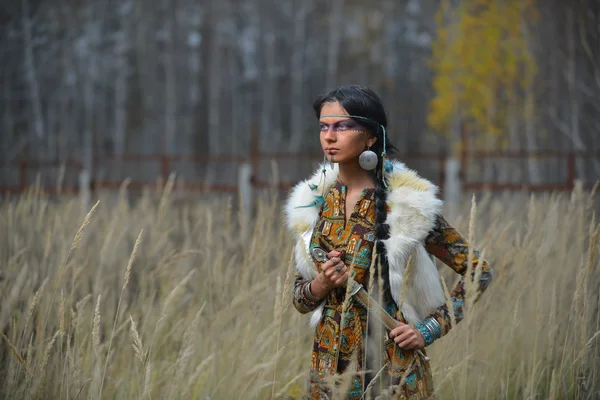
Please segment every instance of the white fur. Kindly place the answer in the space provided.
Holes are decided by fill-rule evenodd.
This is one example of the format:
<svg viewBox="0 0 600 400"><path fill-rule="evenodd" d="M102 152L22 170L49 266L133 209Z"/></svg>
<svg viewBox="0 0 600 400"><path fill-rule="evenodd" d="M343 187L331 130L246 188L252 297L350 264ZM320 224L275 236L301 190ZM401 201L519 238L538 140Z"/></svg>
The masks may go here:
<svg viewBox="0 0 600 400"><path fill-rule="evenodd" d="M410 255L413 254L410 281L402 308L403 315L409 323L416 323L421 321L432 311L444 303L445 299L437 269L422 243L434 226L437 215L441 212L442 201L437 198L437 186L419 177L402 163L393 161L393 170L389 176L391 189L388 195L387 203L390 207L386 222L390 227L390 238L384 241L388 254L390 287L394 301L399 302L405 267ZM298 184L293 188L284 208L287 224L296 238L295 256L296 268L305 279L313 279L317 274L317 269L308 252L308 247L320 210L318 206L304 207L314 202L316 196L325 195L338 178L339 170L337 164L325 163L326 175L323 180L322 166L308 179ZM323 303L313 313L310 324L315 327L321 319ZM396 187L394 177L402 177L407 177ZM319 185L316 190L311 189L310 185ZM411 188L410 182L417 182Z"/></svg>
<svg viewBox="0 0 600 400"><path fill-rule="evenodd" d="M289 228L296 230L295 227L299 224L306 224L314 226L318 220L319 216L319 209L314 207L302 207L312 203L318 195L326 195L328 191L336 181L339 174L338 164L327 163L321 165L315 173L310 178L299 183L293 188L285 205L284 210L287 217L286 220ZM311 184L319 187L313 191L310 187ZM326 172L324 178L322 171L324 166ZM297 235L304 233L304 229L302 232L295 231Z"/></svg>

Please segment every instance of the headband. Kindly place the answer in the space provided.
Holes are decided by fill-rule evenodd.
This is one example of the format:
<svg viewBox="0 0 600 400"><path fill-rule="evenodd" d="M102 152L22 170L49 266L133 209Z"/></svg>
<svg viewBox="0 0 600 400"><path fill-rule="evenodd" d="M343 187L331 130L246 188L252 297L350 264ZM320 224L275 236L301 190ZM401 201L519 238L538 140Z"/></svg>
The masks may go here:
<svg viewBox="0 0 600 400"><path fill-rule="evenodd" d="M383 135L383 148L381 156L384 157L386 156L386 143L387 139L386 136L387 136L385 127L377 122L370 118L359 116L343 114L324 114L326 115L321 115L320 118L327 117L344 117L363 120L371 122L376 124L381 128Z"/></svg>
<svg viewBox="0 0 600 400"><path fill-rule="evenodd" d="M384 188L389 189L385 178L385 172L391 172L393 167L389 160L386 160L386 144L387 136L385 127L372 119L367 117L350 115L344 114L327 114L323 115L320 115L320 118L325 117L342 117L358 119L368 121L376 124L381 128L383 136L383 149L381 154L383 161L382 165L383 179Z"/></svg>

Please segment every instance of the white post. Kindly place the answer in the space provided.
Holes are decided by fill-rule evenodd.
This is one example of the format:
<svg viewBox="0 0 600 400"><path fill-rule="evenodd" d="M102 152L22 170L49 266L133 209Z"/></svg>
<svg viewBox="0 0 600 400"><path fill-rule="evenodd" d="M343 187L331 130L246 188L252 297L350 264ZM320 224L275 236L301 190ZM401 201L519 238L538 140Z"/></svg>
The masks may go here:
<svg viewBox="0 0 600 400"><path fill-rule="evenodd" d="M444 190L444 200L448 208L449 215L455 217L458 210L458 204L461 198L461 194L460 167L459 161L456 158L450 157L446 159Z"/></svg>
<svg viewBox="0 0 600 400"><path fill-rule="evenodd" d="M90 172L84 169L79 173L79 185L80 193L81 209L83 216L87 215L90 209L91 194L90 191Z"/></svg>
<svg viewBox="0 0 600 400"><path fill-rule="evenodd" d="M239 165L238 174L238 193L240 209L240 223L244 237L248 230L253 204L253 189L251 180L253 171L251 163L243 163Z"/></svg>

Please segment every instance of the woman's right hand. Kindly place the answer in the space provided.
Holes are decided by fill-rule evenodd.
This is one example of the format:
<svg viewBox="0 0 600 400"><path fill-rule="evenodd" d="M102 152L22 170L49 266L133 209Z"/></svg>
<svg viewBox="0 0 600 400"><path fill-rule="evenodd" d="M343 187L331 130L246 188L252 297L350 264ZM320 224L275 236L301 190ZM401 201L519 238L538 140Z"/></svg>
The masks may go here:
<svg viewBox="0 0 600 400"><path fill-rule="evenodd" d="M349 277L349 273L348 269L339 257L341 253L337 251L331 251L328 255L329 260L322 264L321 267L322 272L314 279L310 286L312 294L317 297L324 298L331 290L344 286Z"/></svg>

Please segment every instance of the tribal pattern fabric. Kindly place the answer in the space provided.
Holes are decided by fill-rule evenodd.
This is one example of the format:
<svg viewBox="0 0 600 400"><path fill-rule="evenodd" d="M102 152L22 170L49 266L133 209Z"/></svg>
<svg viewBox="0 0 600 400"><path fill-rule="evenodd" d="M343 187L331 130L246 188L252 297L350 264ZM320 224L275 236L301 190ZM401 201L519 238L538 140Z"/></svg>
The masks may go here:
<svg viewBox="0 0 600 400"><path fill-rule="evenodd" d="M365 383L363 371L366 364L365 356L368 320L367 312L359 305L350 302L346 310L342 311L345 295L345 289L332 290L322 302L314 302L305 296L305 289L310 281L297 272L294 288L294 306L302 313L309 313L324 303L323 315L316 328L308 384L311 399L329 399L332 395L327 378L346 372L352 367L356 373L353 377L346 399L359 399L363 396ZM310 247L319 247L327 251L344 250L346 254L344 261L347 267L353 266L352 273L355 280L367 287L374 243L375 211L373 189L364 189L346 223L345 213L346 205L346 187L337 181L327 194L310 241ZM404 383L395 389L394 396L398 399L419 399L432 398L434 390L430 364L413 351L400 349L391 339L384 341L384 360L389 364L384 373L388 375L386 381L399 383L404 376ZM463 276L468 272L468 242L439 214L434 228L425 240L426 250ZM457 323L462 319L462 303L464 299L464 285L461 280L451 294ZM449 312L444 304L429 315L439 321L443 336L451 329ZM482 259L482 271L479 292L484 292L492 278L490 266ZM385 304L388 312L401 322L406 323L405 318L392 299ZM479 262L479 253L474 251L472 270ZM313 259L320 272L321 262Z"/></svg>

